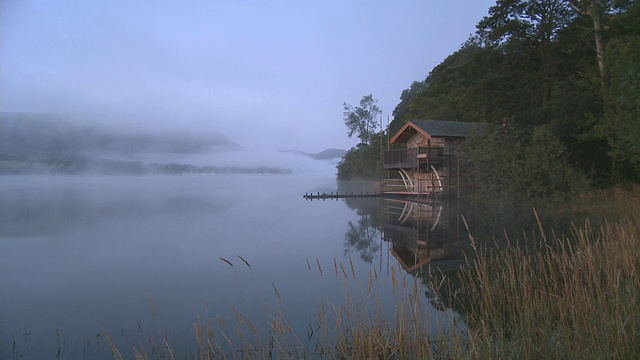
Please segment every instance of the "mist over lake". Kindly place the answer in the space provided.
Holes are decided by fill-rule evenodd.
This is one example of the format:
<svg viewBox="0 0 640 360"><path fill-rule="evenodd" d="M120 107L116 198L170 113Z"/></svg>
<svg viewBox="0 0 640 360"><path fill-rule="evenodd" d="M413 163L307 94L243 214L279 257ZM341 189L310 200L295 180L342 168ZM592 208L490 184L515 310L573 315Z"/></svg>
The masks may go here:
<svg viewBox="0 0 640 360"><path fill-rule="evenodd" d="M351 226L362 218L343 201L309 202L301 197L306 192L335 191L334 173L315 173L284 175L152 176L0 176L0 289L0 350L0 357L51 358L59 351L68 358L109 358L110 351L102 334L107 330L123 350L163 333L168 335L179 350L194 346L193 325L199 318L231 318L234 309L259 319L264 315L264 308L278 303L274 286L285 304L288 318L303 338L316 315L318 304L329 297L338 301L344 289L342 276L329 275L319 276L308 264L319 264L332 273L333 263L353 264L356 278L365 281L367 271L376 268L383 280L376 286L383 299L390 293L389 268L397 265L378 233L373 260L364 261L357 248L351 248L344 239ZM434 320L445 315L434 309Z"/></svg>
<svg viewBox="0 0 640 360"><path fill-rule="evenodd" d="M186 128L169 130L161 127L144 129L131 125L124 127L105 123L91 124L99 117L87 115L81 116L12 112L0 112L0 175L153 175L222 174L237 173L250 174L335 173L335 166L346 151L332 148L316 153L307 153L308 149L280 150L262 147L252 144L240 145L220 132L203 128Z"/></svg>

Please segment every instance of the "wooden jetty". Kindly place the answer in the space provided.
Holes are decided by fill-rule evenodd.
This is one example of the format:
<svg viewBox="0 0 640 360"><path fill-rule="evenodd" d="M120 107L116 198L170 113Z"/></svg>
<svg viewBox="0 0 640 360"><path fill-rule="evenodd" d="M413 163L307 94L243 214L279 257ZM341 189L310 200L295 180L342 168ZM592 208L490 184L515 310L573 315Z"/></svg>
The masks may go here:
<svg viewBox="0 0 640 360"><path fill-rule="evenodd" d="M330 192L332 193L321 193L306 193L303 196L304 199L311 200L326 200L348 198L357 198L372 197L376 197L381 196L381 193L372 193L366 192L356 193L350 192L352 193L343 193L341 194L337 192L336 193Z"/></svg>
<svg viewBox="0 0 640 360"><path fill-rule="evenodd" d="M319 193L304 193L303 198L307 200L334 200L348 198L371 198L375 197L393 200L395 199L401 201L406 200L417 203L426 203L439 202L434 196L420 196L410 192L372 192L374 193L367 192L355 193L351 192L339 193L337 192L323 193L317 192Z"/></svg>

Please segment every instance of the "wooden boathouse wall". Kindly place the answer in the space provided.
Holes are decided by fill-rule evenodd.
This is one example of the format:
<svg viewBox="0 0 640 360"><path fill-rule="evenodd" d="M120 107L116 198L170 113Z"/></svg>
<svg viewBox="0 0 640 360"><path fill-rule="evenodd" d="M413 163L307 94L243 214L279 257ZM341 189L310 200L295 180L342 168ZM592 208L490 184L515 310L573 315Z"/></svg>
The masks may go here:
<svg viewBox="0 0 640 360"><path fill-rule="evenodd" d="M384 167L387 171L387 177L383 181L383 192L390 194L400 194L438 196L446 197L459 196L464 192L466 172L461 163L462 152L461 145L466 138L482 130L485 124L430 120L416 120L408 122L389 142L401 148L391 149L384 151Z"/></svg>

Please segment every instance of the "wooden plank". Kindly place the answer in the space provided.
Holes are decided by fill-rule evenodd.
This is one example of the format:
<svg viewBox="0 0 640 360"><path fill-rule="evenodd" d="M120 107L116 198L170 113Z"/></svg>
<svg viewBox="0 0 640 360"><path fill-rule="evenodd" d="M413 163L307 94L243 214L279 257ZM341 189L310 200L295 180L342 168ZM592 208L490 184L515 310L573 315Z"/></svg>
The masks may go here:
<svg viewBox="0 0 640 360"><path fill-rule="evenodd" d="M307 193L302 197L308 200L320 199L324 200L329 199L354 198L377 197L381 195L378 193L359 193L361 194L353 193L345 193L341 194L337 193L317 193L315 194L311 193Z"/></svg>

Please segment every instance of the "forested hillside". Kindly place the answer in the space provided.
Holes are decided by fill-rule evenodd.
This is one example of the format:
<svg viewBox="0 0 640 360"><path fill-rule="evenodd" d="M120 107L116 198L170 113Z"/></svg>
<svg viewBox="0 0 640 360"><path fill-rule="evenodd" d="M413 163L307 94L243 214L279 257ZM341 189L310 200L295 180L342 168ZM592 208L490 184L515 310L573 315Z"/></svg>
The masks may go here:
<svg viewBox="0 0 640 360"><path fill-rule="evenodd" d="M130 175L153 174L192 174L263 173L290 174L292 170L267 166L256 166L248 167L241 164L230 166L201 166L163 161L168 155L193 155L220 152L228 153L240 149L239 145L222 134L215 132L194 134L139 132L109 129L103 126L89 126L65 120L64 116L28 113L12 113L0 112L0 175L35 174L123 174ZM140 161L140 158L153 158L156 162Z"/></svg>
<svg viewBox="0 0 640 360"><path fill-rule="evenodd" d="M549 140L553 144L546 144L549 158L562 168L570 167L573 172L586 176L591 184L601 186L640 181L640 7L636 1L499 0L489 10L489 15L479 21L476 33L458 50L433 69L424 80L414 82L401 94L389 132L393 134L407 121L413 119L431 119L488 122L515 128L519 136L502 136L494 145L523 153L541 144L533 138ZM486 144L476 142L469 150L469 156L498 156L497 151ZM546 161L542 153L537 161ZM512 161L525 161L516 157ZM535 161L528 165L541 165Z"/></svg>
<svg viewBox="0 0 640 360"><path fill-rule="evenodd" d="M240 149L239 145L222 134L214 132L202 134L150 133L110 129L104 126L91 126L78 124L68 120L64 116L30 113L14 113L0 112L0 154L8 155L62 157L95 154L129 155L143 153L172 153L191 154L219 150L231 150Z"/></svg>

